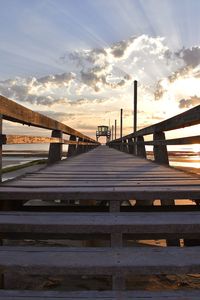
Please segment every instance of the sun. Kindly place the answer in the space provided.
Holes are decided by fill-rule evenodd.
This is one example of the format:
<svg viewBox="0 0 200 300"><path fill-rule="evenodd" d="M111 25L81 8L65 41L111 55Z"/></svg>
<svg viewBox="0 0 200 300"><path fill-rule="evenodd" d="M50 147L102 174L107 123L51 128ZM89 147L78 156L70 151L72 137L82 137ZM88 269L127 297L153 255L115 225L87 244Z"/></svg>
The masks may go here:
<svg viewBox="0 0 200 300"><path fill-rule="evenodd" d="M196 144L192 145L192 151L195 153L200 153L200 144Z"/></svg>

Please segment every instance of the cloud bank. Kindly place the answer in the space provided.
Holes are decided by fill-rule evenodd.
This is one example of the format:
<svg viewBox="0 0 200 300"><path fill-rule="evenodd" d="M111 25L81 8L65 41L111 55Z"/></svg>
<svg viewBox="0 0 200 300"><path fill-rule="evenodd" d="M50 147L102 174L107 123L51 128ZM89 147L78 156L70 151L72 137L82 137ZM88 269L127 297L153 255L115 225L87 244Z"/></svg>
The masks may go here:
<svg viewBox="0 0 200 300"><path fill-rule="evenodd" d="M60 64L64 67L71 66L71 72L67 71L61 74L52 74L38 78L33 77L25 78L18 77L0 81L0 94L5 96L38 111L46 113L80 130L90 133L95 131L96 126L102 123L108 123L110 118L111 125L119 116L119 108L125 108L125 127L130 129L132 122L132 116L133 80L137 79L139 83L138 105L139 109L139 126L150 124L179 112L200 103L200 47L196 46L189 49L184 48L173 51L167 46L167 41L162 37L150 37L146 35L142 35L117 42L109 47L85 50L77 50L73 52L63 52L59 59ZM147 117L151 115L151 120Z"/></svg>

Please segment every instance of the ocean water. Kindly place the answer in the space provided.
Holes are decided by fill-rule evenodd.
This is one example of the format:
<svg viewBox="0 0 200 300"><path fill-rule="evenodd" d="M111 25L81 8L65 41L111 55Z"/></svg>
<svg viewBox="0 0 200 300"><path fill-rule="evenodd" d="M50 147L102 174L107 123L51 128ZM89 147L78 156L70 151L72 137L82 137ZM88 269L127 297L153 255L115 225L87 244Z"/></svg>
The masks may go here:
<svg viewBox="0 0 200 300"><path fill-rule="evenodd" d="M32 161L40 159L42 159L42 157L29 156L27 157L11 156L5 156L7 157L3 157L3 161L2 162L3 168L6 167L10 167L18 165L21 165L29 162Z"/></svg>
<svg viewBox="0 0 200 300"><path fill-rule="evenodd" d="M174 155L169 157L171 167L172 166L179 167L183 167L200 169L200 154L192 155L187 155L183 154L185 155ZM40 156L31 156L29 153L28 155L24 154L24 156L20 155L15 155L3 156L3 167L8 167L17 165L21 165L28 162L41 159L44 159L45 157L44 155ZM148 158L153 160L152 154L151 156L150 154Z"/></svg>

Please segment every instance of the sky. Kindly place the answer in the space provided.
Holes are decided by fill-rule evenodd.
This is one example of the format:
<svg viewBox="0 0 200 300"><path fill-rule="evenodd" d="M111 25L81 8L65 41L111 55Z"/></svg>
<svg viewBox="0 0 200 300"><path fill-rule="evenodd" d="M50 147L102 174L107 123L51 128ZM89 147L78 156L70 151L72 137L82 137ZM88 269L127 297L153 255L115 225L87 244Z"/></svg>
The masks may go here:
<svg viewBox="0 0 200 300"><path fill-rule="evenodd" d="M138 79L138 128L146 127L182 112L200 103L200 0L194 0L22 0L0 0L0 94L12 99L25 106L54 118L86 134L94 137L98 125L113 125L116 118L119 124L120 107L124 109L124 134L132 133L133 89L133 81ZM14 124L5 124L5 131L9 133L21 130ZM39 129L24 129L25 133L31 132L40 133Z"/></svg>

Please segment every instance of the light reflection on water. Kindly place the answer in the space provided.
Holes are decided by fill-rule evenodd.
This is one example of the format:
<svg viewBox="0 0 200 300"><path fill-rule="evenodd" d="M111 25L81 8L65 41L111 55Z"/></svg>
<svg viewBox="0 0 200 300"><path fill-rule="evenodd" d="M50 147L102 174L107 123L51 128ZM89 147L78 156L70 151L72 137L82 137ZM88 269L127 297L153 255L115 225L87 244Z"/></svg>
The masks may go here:
<svg viewBox="0 0 200 300"><path fill-rule="evenodd" d="M189 168L193 168L200 169L200 162L191 162L193 161L189 162L185 162L173 161L169 163L171 164L170 165L177 167L180 166Z"/></svg>

